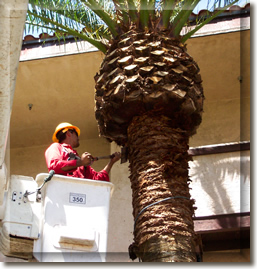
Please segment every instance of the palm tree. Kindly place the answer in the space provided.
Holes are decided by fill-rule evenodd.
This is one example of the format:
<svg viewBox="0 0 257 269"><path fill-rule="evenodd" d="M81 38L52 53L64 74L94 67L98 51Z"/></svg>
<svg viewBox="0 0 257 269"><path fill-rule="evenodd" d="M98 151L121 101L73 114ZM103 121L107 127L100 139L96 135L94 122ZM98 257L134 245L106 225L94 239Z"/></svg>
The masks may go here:
<svg viewBox="0 0 257 269"><path fill-rule="evenodd" d="M196 238L192 217L194 212L194 202L190 197L189 189L188 164L189 159L188 150L189 137L195 134L201 120L204 96L198 65L187 52L185 42L199 29L237 1L222 1L226 4L221 9L221 1L215 1L217 9L204 17L198 19L194 26L190 28L190 15L200 0L86 0L69 1L31 0L27 15L27 21L31 26L53 30L58 37L72 35L76 38L88 41L104 53L105 57L95 78L95 116L97 120L100 134L110 142L114 141L123 148L123 154L128 154L131 186L133 195L134 243L128 248L132 259L138 257L144 262L153 261L196 262L195 246ZM182 30L187 26L187 31Z"/></svg>

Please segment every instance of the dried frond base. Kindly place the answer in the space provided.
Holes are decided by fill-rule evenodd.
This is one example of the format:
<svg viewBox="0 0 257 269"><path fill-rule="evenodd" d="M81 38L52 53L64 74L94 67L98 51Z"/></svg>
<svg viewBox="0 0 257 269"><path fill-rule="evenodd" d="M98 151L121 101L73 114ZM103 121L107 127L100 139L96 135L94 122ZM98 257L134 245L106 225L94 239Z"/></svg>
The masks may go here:
<svg viewBox="0 0 257 269"><path fill-rule="evenodd" d="M201 116L203 109L203 102L204 98L201 78L197 64L187 52L185 47L178 38L169 38L166 32L143 32L132 28L131 30L114 40L112 45L107 52L102 64L99 72L95 77L95 90L96 109L95 113L101 135L111 141L115 141L119 145L125 146L127 139L127 128L133 117L141 115L149 111L155 111L158 109L161 114L170 118L173 128L179 128L187 131L189 135L193 135L201 122Z"/></svg>

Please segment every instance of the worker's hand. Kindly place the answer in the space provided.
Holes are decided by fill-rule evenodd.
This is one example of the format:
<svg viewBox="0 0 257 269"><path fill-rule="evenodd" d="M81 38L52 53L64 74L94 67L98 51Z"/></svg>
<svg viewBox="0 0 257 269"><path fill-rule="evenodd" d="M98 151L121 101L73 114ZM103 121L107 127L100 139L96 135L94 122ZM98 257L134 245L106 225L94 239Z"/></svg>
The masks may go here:
<svg viewBox="0 0 257 269"><path fill-rule="evenodd" d="M94 158L90 153L86 152L84 152L81 157L81 161L83 166L87 166L92 164L94 162Z"/></svg>
<svg viewBox="0 0 257 269"><path fill-rule="evenodd" d="M118 161L118 159L119 161L121 157L121 153L120 152L116 152L111 155L114 155L114 157L112 157L111 162L114 163Z"/></svg>
<svg viewBox="0 0 257 269"><path fill-rule="evenodd" d="M118 161L121 157L121 153L120 152L116 152L112 154L112 158L111 159L105 167L104 170L109 174L114 163Z"/></svg>

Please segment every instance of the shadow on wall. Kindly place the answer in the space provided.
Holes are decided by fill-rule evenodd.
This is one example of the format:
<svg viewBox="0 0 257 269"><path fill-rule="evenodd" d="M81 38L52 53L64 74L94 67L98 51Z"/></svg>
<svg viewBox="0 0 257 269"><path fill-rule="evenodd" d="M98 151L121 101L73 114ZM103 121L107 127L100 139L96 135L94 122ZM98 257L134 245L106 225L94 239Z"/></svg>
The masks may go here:
<svg viewBox="0 0 257 269"><path fill-rule="evenodd" d="M247 152L238 152L218 154L213 155L197 156L194 157L194 161L189 163L190 167L189 174L192 181L190 185L192 198L196 199L196 205L197 209L195 213L196 216L204 216L245 212L250 211L250 154L248 150Z"/></svg>

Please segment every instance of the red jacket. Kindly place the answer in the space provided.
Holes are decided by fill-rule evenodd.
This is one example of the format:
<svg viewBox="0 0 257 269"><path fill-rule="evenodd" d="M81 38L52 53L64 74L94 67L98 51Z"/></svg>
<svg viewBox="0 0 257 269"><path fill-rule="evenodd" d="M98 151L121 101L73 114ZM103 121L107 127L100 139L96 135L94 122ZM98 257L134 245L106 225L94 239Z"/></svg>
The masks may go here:
<svg viewBox="0 0 257 269"><path fill-rule="evenodd" d="M110 182L108 173L104 170L99 171L101 172L97 172L90 166L81 166L69 171L64 171L60 168L67 166L76 166L76 160L70 159L70 153L77 155L75 156L79 156L76 150L73 149L70 145L63 143L62 144L58 143L54 143L49 146L45 152L45 157L47 166L49 171L54 170L56 174L57 174L74 177L105 181L106 181Z"/></svg>

